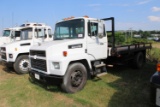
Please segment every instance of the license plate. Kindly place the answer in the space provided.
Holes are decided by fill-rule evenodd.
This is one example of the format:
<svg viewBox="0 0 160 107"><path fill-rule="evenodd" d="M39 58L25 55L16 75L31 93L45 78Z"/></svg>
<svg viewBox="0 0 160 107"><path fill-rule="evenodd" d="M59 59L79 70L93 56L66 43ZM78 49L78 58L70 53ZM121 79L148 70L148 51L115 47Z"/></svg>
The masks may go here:
<svg viewBox="0 0 160 107"><path fill-rule="evenodd" d="M39 80L40 80L40 78L39 74L36 74L35 72L35 78Z"/></svg>
<svg viewBox="0 0 160 107"><path fill-rule="evenodd" d="M160 89L157 88L156 91L156 105L160 106Z"/></svg>

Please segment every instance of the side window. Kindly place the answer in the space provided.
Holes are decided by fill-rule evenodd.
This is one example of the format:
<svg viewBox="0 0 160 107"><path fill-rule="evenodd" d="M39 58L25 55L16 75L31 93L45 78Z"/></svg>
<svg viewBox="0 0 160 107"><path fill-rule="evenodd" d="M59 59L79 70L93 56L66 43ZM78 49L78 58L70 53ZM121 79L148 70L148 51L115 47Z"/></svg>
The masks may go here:
<svg viewBox="0 0 160 107"><path fill-rule="evenodd" d="M48 29L48 34L51 39L52 37L51 29Z"/></svg>
<svg viewBox="0 0 160 107"><path fill-rule="evenodd" d="M106 36L105 31L105 25L103 23L99 23L98 28L98 37L101 38Z"/></svg>
<svg viewBox="0 0 160 107"><path fill-rule="evenodd" d="M52 37L51 29L44 29L44 34L45 36L43 37L48 38L49 36L49 38L53 38ZM47 36L48 33L48 37Z"/></svg>
<svg viewBox="0 0 160 107"><path fill-rule="evenodd" d="M25 29L21 31L21 40L22 40L32 39L32 28L28 28L30 29Z"/></svg>
<svg viewBox="0 0 160 107"><path fill-rule="evenodd" d="M88 30L89 32L87 33L91 36L97 36L98 34L98 23L96 23L90 22L88 26L89 29Z"/></svg>
<svg viewBox="0 0 160 107"><path fill-rule="evenodd" d="M15 31L15 37L20 37L20 31Z"/></svg>
<svg viewBox="0 0 160 107"><path fill-rule="evenodd" d="M41 38L44 37L44 31L41 29L35 29L35 37Z"/></svg>

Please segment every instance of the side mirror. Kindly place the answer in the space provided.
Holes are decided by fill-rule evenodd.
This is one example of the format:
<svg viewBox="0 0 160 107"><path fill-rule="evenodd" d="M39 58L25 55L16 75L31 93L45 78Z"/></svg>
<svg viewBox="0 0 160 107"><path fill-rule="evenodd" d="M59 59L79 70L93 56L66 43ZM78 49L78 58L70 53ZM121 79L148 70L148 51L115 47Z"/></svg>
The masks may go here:
<svg viewBox="0 0 160 107"><path fill-rule="evenodd" d="M91 25L90 27L91 23L89 21L88 24L88 36L91 36Z"/></svg>
<svg viewBox="0 0 160 107"><path fill-rule="evenodd" d="M14 30L11 34L11 39L14 39L15 38L15 34Z"/></svg>
<svg viewBox="0 0 160 107"><path fill-rule="evenodd" d="M15 38L14 37L12 33L11 35L11 39Z"/></svg>
<svg viewBox="0 0 160 107"><path fill-rule="evenodd" d="M53 34L49 34L49 38L52 38Z"/></svg>
<svg viewBox="0 0 160 107"><path fill-rule="evenodd" d="M47 34L46 35L45 33L44 38L47 38Z"/></svg>
<svg viewBox="0 0 160 107"><path fill-rule="evenodd" d="M104 28L103 23L99 23L98 30L98 36L99 38L103 38L104 36Z"/></svg>

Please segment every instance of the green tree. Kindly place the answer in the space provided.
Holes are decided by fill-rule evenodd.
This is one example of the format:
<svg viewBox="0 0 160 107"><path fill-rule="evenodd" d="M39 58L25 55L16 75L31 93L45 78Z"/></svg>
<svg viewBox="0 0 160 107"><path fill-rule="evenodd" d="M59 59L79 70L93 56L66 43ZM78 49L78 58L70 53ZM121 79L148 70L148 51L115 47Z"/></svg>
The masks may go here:
<svg viewBox="0 0 160 107"><path fill-rule="evenodd" d="M122 44L125 42L125 36L123 32L115 32L115 42L117 45Z"/></svg>
<svg viewBox="0 0 160 107"><path fill-rule="evenodd" d="M150 32L148 31L144 31L142 37L143 38L148 39L146 38L150 36Z"/></svg>

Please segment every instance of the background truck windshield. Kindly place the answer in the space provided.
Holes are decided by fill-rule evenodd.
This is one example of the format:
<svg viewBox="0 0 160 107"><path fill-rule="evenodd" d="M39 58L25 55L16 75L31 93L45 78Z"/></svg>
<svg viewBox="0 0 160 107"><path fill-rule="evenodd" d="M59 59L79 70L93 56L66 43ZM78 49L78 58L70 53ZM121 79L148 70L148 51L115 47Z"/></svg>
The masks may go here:
<svg viewBox="0 0 160 107"><path fill-rule="evenodd" d="M57 23L55 29L54 38L55 40L64 39L68 39L83 38L84 36L84 20L82 19L74 19L76 20L72 20L63 22Z"/></svg>
<svg viewBox="0 0 160 107"><path fill-rule="evenodd" d="M8 30L4 30L3 35L3 37L7 37L10 36L10 32L12 31Z"/></svg>

